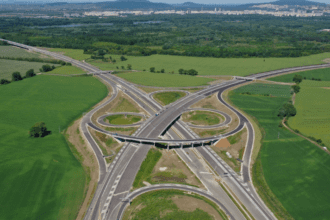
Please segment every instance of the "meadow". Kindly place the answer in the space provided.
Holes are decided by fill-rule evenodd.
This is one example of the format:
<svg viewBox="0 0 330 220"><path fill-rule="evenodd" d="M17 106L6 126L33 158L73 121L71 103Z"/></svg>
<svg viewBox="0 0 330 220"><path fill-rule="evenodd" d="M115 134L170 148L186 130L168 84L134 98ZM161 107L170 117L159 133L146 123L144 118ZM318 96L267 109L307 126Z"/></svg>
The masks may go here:
<svg viewBox="0 0 330 220"><path fill-rule="evenodd" d="M288 123L292 129L298 129L303 135L307 136L311 136L322 140L325 145L330 149L330 137L329 133L330 129L330 81L321 81L323 82L316 81L304 80L300 83L301 91L296 95L295 102L295 106L297 110L297 115L289 119Z"/></svg>
<svg viewBox="0 0 330 220"><path fill-rule="evenodd" d="M75 219L84 198L84 190L87 177L82 166L73 155L63 135L58 132L64 130L73 120L80 116L92 106L102 100L107 94L107 88L95 78L89 77L65 77L41 75L6 85L0 86L0 152L1 156L0 163L0 219ZM31 126L40 121L45 122L47 127L52 133L44 138L30 138L28 132Z"/></svg>
<svg viewBox="0 0 330 220"><path fill-rule="evenodd" d="M199 75L225 75L246 76L251 74L286 68L298 66L305 66L315 64L320 64L324 63L323 60L330 57L330 53L325 53L295 58L227 58L195 57L176 56L166 55L136 56L125 56L128 60L124 61L120 61L120 55L110 55L116 62L117 63L103 62L100 60L94 60L90 59L91 55L89 54L83 54L83 50L75 49L67 49L57 48L48 50L61 53L78 60L85 60L89 63L98 67L102 70L115 70L116 67L121 68L121 66L127 67L127 64L131 64L133 70L149 70L150 67L155 67L156 71L160 71L161 69L165 69L165 73L178 73L179 68L188 69L193 69L197 70ZM109 54L104 57L109 57Z"/></svg>
<svg viewBox="0 0 330 220"><path fill-rule="evenodd" d="M319 69L306 71L288 74L283 75L270 78L268 80L272 81L281 82L293 82L293 78L297 73L297 75L301 75L303 78L306 77L306 79L310 79L311 80L312 78L316 79L320 79L323 81L330 81L330 68L322 68L324 69Z"/></svg>
<svg viewBox="0 0 330 220"><path fill-rule="evenodd" d="M65 75L69 75L82 74L86 73L85 71L75 66L60 66L49 72L43 74L54 74Z"/></svg>
<svg viewBox="0 0 330 220"><path fill-rule="evenodd" d="M10 57L19 58L17 57L24 58L42 58L40 57L44 55L42 55L34 52L29 52L26 50L11 46L0 46L0 57Z"/></svg>
<svg viewBox="0 0 330 220"><path fill-rule="evenodd" d="M289 89L279 85L279 87L278 94L285 93L288 95L273 97L258 95L251 95L241 94L241 91L248 91L252 94L255 89L255 85L251 84L243 87L230 93L230 100L239 108L256 119L264 132L261 149L257 159L253 167L253 178L254 184L263 200L273 211L279 219L310 219L328 219L330 212L329 206L330 202L330 192L327 185L330 181L330 158L328 154L308 141L290 132L284 128L278 126L281 120L277 116L278 111L281 106L289 100ZM279 91L282 87L282 92ZM292 118L290 121L296 119Z"/></svg>
<svg viewBox="0 0 330 220"><path fill-rule="evenodd" d="M142 117L133 115L125 115L127 116L121 115L112 115L105 118L109 121L110 124L121 125L133 124L138 122L141 121Z"/></svg>
<svg viewBox="0 0 330 220"><path fill-rule="evenodd" d="M155 94L154 93L154 98L164 106L174 102L181 98L185 96L187 94L184 92L160 92Z"/></svg>
<svg viewBox="0 0 330 220"><path fill-rule="evenodd" d="M208 85L208 82L214 81L214 79L203 78L199 77L184 75L174 74L162 73L140 72L132 72L130 73L121 73L115 74L119 77L136 84L148 86L163 87L184 87L197 86Z"/></svg>
<svg viewBox="0 0 330 220"><path fill-rule="evenodd" d="M35 73L39 73L40 72L39 70L45 63L36 62L32 62L20 61L10 60L0 59L0 79L6 79L11 80L12 78L12 73L17 71L21 73L22 76L25 76L27 70L28 71L30 69L34 69ZM60 66L55 64L54 66Z"/></svg>

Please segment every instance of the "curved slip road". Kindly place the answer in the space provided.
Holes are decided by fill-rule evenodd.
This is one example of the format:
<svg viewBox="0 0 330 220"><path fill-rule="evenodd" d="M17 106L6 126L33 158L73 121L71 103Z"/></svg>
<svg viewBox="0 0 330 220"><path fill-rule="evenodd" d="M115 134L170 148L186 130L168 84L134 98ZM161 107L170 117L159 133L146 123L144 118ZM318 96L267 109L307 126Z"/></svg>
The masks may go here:
<svg viewBox="0 0 330 220"><path fill-rule="evenodd" d="M145 193L158 190L170 189L174 189L179 190L190 192L200 195L212 201L217 204L220 208L220 209L224 211L227 216L234 220L236 219L220 201L212 196L212 194L208 191L200 189L199 188L185 185L175 184L156 184L158 185L153 185L140 188L128 194L125 198L125 202L120 205L120 208L117 217L117 219L121 219L128 203L135 198Z"/></svg>

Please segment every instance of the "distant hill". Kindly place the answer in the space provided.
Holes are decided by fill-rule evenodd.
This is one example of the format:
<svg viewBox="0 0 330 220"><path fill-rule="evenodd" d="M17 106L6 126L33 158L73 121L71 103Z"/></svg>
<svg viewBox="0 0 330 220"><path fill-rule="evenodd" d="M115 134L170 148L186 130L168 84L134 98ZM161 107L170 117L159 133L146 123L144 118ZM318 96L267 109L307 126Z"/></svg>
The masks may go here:
<svg viewBox="0 0 330 220"><path fill-rule="evenodd" d="M154 3L147 0L116 0L118 1L113 1L94 3L93 5L97 7L100 7L104 9L168 9L173 8L173 6L169 4L163 3Z"/></svg>
<svg viewBox="0 0 330 220"><path fill-rule="evenodd" d="M303 0L277 0L279 1L272 2L269 4L280 5L299 5L303 6L312 5L327 5L324 3L320 3L311 1Z"/></svg>

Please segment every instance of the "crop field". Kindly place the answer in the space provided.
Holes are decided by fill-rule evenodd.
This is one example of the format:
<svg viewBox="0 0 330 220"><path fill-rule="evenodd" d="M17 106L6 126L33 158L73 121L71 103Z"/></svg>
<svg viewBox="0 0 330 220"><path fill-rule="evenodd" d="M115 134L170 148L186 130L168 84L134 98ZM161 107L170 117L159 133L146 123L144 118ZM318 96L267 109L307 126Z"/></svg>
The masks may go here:
<svg viewBox="0 0 330 220"><path fill-rule="evenodd" d="M329 206L330 202L330 193L328 187L330 180L330 159L329 155L308 141L294 134L283 128L279 127L280 120L277 116L278 111L281 106L290 99L288 89L282 86L278 86L278 94L285 93L288 95L273 97L240 94L241 91L254 91L254 85L248 85L230 93L230 99L237 107L256 118L265 132L260 153L253 167L253 180L256 187L264 201L271 207L279 219L290 219L289 212L294 219L328 219L330 212ZM281 203L276 202L277 200L272 195L276 196ZM266 180L267 184L263 182L263 178ZM280 208L283 205L285 209ZM273 86L272 90L276 90ZM293 118L289 121L296 119Z"/></svg>
<svg viewBox="0 0 330 220"><path fill-rule="evenodd" d="M297 74L302 76L303 78L306 77L306 79L310 79L311 80L312 78L316 79L320 79L323 81L330 81L330 68L322 68L324 69L319 69L306 71L289 74L282 75L280 76L269 78L268 80L279 82L293 82L293 77Z"/></svg>
<svg viewBox="0 0 330 220"><path fill-rule="evenodd" d="M59 133L59 129L63 130L75 119L80 116L92 106L102 100L107 94L107 88L95 78L89 77L65 77L41 75L6 85L0 86L0 155L0 186L1 190L0 197L0 219L75 219L83 199L86 175L78 160L74 157L63 135ZM42 138L30 138L28 132L31 126L40 121L44 121L51 134Z"/></svg>
<svg viewBox="0 0 330 220"><path fill-rule="evenodd" d="M154 98L158 101L163 105L167 105L176 101L181 98L185 96L187 94L184 92L162 92L154 94Z"/></svg>
<svg viewBox="0 0 330 220"><path fill-rule="evenodd" d="M278 85L266 84L258 83L254 83L247 86L240 87L235 90L235 93L242 93L245 95L250 95L247 93L251 93L251 95L259 95L266 96L268 95L272 97L282 97L287 98L291 97L290 90L291 92L291 90L290 86L284 85Z"/></svg>
<svg viewBox="0 0 330 220"><path fill-rule="evenodd" d="M26 50L11 46L0 46L0 56L3 57L13 57L18 58L16 57L27 58L40 58L40 54L35 53L33 52L29 52Z"/></svg>
<svg viewBox="0 0 330 220"><path fill-rule="evenodd" d="M123 115L114 115L106 117L110 124L121 125L133 124L139 122L142 118L143 117L132 115L127 115L126 117Z"/></svg>
<svg viewBox="0 0 330 220"><path fill-rule="evenodd" d="M123 220L133 219L136 220L157 219L166 220L192 220L190 219L199 220L228 219L226 215L214 203L209 200L197 195L184 193L183 191L177 190L157 190L159 191L149 192L141 195L134 199L131 204L127 209L124 214ZM190 208L185 204L189 203Z"/></svg>
<svg viewBox="0 0 330 220"><path fill-rule="evenodd" d="M11 76L13 72L17 71L21 73L22 76L25 76L26 71L27 71L30 69L34 69L35 73L39 73L40 72L39 69L46 63L34 62L18 61L12 60L8 60L0 59L0 79L6 79L11 80L12 78ZM59 66L55 64L54 66Z"/></svg>
<svg viewBox="0 0 330 220"><path fill-rule="evenodd" d="M52 74L67 75L82 74L86 73L85 71L75 66L61 66L57 68L56 68L53 70L49 72L43 74Z"/></svg>
<svg viewBox="0 0 330 220"><path fill-rule="evenodd" d="M126 79L126 80L136 84L148 86L163 87L182 87L197 86L208 85L208 81L209 82L213 81L213 79L203 78L193 76L174 74L159 73L143 72L133 72L131 73L123 73L115 74L119 77Z"/></svg>
<svg viewBox="0 0 330 220"><path fill-rule="evenodd" d="M300 84L301 88L300 92L296 95L295 102L295 106L297 110L297 116L290 118L288 123L292 129L297 129L306 136L311 136L322 140L327 147L330 147L330 137L329 133L330 129L330 81L324 81L320 82L316 81L304 80Z"/></svg>

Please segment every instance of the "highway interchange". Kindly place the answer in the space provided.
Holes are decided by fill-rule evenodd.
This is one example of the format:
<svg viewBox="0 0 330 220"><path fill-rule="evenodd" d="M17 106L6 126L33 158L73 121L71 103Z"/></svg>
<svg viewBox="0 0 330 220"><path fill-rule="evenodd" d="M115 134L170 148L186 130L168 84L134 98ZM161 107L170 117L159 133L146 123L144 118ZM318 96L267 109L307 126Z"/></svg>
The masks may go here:
<svg viewBox="0 0 330 220"><path fill-rule="evenodd" d="M83 132L84 137L88 142L96 156L99 164L99 183L93 199L84 219L120 219L129 201L139 195L152 190L167 189L176 189L193 192L204 196L215 202L232 219L246 219L245 217L215 180L214 176L219 177L235 196L242 203L255 219L276 219L272 212L267 208L254 189L250 173L251 167L251 158L254 142L254 131L253 127L247 118L237 110L224 101L222 95L224 91L235 86L243 84L250 80L259 79L270 76L295 71L329 67L330 64L326 64L291 68L250 75L249 78L236 77L232 80L209 86L197 92L188 94L176 102L164 107L155 101L152 97L140 90L134 85L111 74L111 71L101 71L97 68L85 63L54 53L14 42L3 40L13 45L26 49L36 51L73 64L95 75L112 88L111 97L104 103L84 115L80 127ZM164 184L148 186L132 192L131 187L141 164L151 147L154 143L167 143L169 147L174 148L179 156L203 183L207 190L181 185ZM188 110L191 105L216 92L218 99L239 117L239 124L235 129L226 134L207 138L201 138L192 131L187 124L179 119L180 115ZM116 134L104 130L93 123L92 116L100 109L113 101L117 96L119 89L130 97L149 114L149 118L143 122L136 132L131 136ZM208 145L222 138L232 135L247 127L248 137L240 174L235 173ZM113 162L108 167L100 149L89 132L89 128L91 128L121 140L126 140L125 144L116 156ZM226 124L230 120L226 116ZM208 171L207 166L213 167Z"/></svg>

